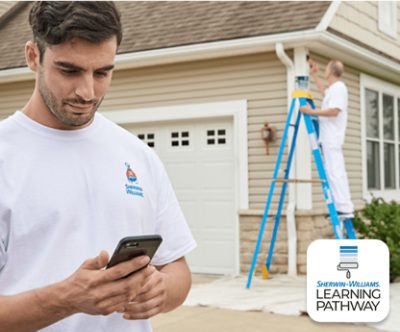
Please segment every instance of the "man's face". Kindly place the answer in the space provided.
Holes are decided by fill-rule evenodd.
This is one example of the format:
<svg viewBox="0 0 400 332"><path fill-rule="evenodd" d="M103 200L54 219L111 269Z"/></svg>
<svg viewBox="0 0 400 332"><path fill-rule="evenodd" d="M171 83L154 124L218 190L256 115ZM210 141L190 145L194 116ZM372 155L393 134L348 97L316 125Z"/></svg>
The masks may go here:
<svg viewBox="0 0 400 332"><path fill-rule="evenodd" d="M43 61L38 70L38 88L41 96L50 113L51 122L50 126L60 129L77 129L89 125L97 109L101 103L111 82L112 74L117 46L115 37L97 44L76 38L61 44L47 47L44 54Z"/></svg>

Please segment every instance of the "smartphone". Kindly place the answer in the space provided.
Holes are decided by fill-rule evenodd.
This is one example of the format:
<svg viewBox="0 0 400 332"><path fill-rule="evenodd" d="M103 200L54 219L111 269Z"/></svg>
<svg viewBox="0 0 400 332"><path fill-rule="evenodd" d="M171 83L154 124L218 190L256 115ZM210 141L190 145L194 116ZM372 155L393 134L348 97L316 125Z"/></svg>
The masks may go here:
<svg viewBox="0 0 400 332"><path fill-rule="evenodd" d="M136 236L126 237L120 240L106 268L109 268L118 264L125 261L130 260L136 257L145 255L152 259L162 241L162 237L159 235L145 235L143 236ZM145 266L127 275L129 276L134 273L146 267Z"/></svg>

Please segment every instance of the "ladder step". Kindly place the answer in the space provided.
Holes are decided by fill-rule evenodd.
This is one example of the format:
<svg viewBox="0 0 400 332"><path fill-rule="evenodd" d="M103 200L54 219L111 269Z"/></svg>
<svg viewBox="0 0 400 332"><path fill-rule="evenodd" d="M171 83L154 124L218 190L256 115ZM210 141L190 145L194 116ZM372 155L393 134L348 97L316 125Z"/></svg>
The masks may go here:
<svg viewBox="0 0 400 332"><path fill-rule="evenodd" d="M279 178L272 181L279 183L285 183L283 182L290 183L325 183L325 180L315 179L289 179Z"/></svg>

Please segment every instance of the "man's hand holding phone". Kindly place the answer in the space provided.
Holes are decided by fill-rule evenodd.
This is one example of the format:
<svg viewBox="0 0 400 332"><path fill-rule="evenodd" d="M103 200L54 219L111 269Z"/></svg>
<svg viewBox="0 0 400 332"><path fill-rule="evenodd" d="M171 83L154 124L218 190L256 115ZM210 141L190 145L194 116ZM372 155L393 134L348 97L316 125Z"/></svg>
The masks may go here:
<svg viewBox="0 0 400 332"><path fill-rule="evenodd" d="M71 314L81 312L93 315L107 315L116 311L123 312L127 303L134 299L141 290L146 280L154 271L153 267L147 266L150 260L148 256L140 256L119 264L108 269L103 269L107 266L109 255L103 251L95 258L86 260L78 269L74 274L61 283L63 302L66 307L59 309L68 311ZM141 270L133 274L132 271Z"/></svg>
<svg viewBox="0 0 400 332"><path fill-rule="evenodd" d="M67 316L80 312L95 315L106 315L116 312L124 313L128 304L136 299L139 294L143 293L143 286L159 284L160 278L159 272L149 263L163 239L158 235L148 235L146 236L126 237L119 242L110 260L107 252L103 251L96 257L85 261L70 277L57 284L57 292L61 297L55 300L60 315ZM158 278L153 277L155 273ZM38 302L40 303L39 293Z"/></svg>
<svg viewBox="0 0 400 332"><path fill-rule="evenodd" d="M136 297L129 303L125 307L123 318L131 320L136 319L148 319L159 313L164 312L167 300L167 283L166 278L169 276L153 267L153 269L147 277L144 284Z"/></svg>

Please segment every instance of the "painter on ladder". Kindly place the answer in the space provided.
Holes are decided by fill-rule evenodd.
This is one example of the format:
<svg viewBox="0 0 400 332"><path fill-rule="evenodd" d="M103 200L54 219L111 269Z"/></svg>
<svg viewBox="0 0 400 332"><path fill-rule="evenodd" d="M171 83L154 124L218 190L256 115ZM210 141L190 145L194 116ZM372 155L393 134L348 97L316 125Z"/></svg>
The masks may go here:
<svg viewBox="0 0 400 332"><path fill-rule="evenodd" d="M348 180L342 148L345 139L348 111L348 90L341 78L344 71L344 67L342 62L338 60L331 60L327 65L325 71L325 78L328 83L327 89L318 76L319 69L318 65L311 57L309 60L311 75L319 90L323 96L323 100L321 109L313 109L308 105L300 108L300 111L306 114L315 115L319 116L320 134L319 138L324 158L324 162L328 180L332 193L335 205L340 218L345 221L346 230L349 238L355 238L354 230L350 225L354 210L353 204L351 198Z"/></svg>

